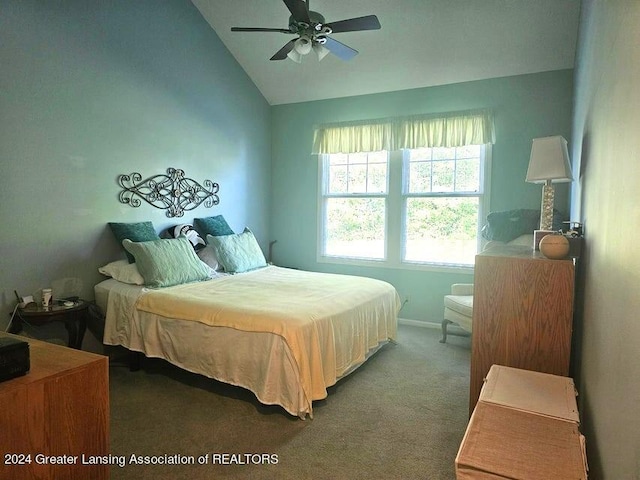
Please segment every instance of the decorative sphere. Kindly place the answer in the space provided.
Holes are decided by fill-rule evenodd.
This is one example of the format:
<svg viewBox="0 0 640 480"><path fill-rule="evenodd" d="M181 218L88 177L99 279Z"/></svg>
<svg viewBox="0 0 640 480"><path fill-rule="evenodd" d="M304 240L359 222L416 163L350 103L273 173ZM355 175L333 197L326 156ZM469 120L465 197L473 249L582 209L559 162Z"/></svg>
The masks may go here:
<svg viewBox="0 0 640 480"><path fill-rule="evenodd" d="M556 234L551 234L543 237L540 242L539 249L544 256L550 259L563 259L568 255L570 247L568 239L565 236Z"/></svg>

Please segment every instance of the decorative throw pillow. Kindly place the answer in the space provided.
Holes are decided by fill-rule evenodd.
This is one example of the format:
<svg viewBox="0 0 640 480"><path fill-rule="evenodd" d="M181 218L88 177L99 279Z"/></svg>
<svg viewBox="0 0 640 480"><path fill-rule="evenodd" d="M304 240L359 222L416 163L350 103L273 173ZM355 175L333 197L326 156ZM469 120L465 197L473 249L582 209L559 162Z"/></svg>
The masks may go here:
<svg viewBox="0 0 640 480"><path fill-rule="evenodd" d="M194 227L204 239L208 235L216 236L227 235L231 235L235 233L230 227L223 216L224 215L219 215L215 216L202 218L194 218Z"/></svg>
<svg viewBox="0 0 640 480"><path fill-rule="evenodd" d="M168 228L162 232L161 237L164 238L177 238L181 235L184 235L190 242L195 250L198 251L206 246L206 244L202 237L201 237L191 224L180 224Z"/></svg>
<svg viewBox="0 0 640 480"><path fill-rule="evenodd" d="M140 242L156 240L160 239L153 226L152 222L146 221L147 222L125 223L121 223L109 222L108 224L118 243L120 246L125 238L135 242ZM125 251L129 263L134 263L135 259L130 253Z"/></svg>
<svg viewBox="0 0 640 480"><path fill-rule="evenodd" d="M258 268L263 267L267 265L264 255L253 234L247 227L243 233L223 236L217 236L207 235L207 242L214 248L218 262L224 269L227 273L239 273Z"/></svg>
<svg viewBox="0 0 640 480"><path fill-rule="evenodd" d="M212 270L217 271L220 267L213 245L209 245L202 249L201 249L196 252L201 261L208 265Z"/></svg>
<svg viewBox="0 0 640 480"><path fill-rule="evenodd" d="M134 256L139 271L145 281L145 286L153 288L163 287L210 279L209 269L197 256L190 243L186 237L182 236L176 239L162 239L144 242L133 242L127 239L123 240L123 247Z"/></svg>
<svg viewBox="0 0 640 480"><path fill-rule="evenodd" d="M144 279L139 272L136 263L130 263L125 259L121 260L115 261L97 269L102 274L124 283L136 285L144 285Z"/></svg>

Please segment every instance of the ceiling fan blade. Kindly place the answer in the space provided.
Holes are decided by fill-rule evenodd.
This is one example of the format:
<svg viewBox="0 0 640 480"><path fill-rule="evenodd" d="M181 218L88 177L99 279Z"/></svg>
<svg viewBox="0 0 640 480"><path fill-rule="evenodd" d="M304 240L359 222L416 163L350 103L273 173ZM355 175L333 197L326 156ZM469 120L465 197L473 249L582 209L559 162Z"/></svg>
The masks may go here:
<svg viewBox="0 0 640 480"><path fill-rule="evenodd" d="M376 15L370 15L324 24L329 27L330 27L333 33L367 30L374 30L382 28Z"/></svg>
<svg viewBox="0 0 640 480"><path fill-rule="evenodd" d="M231 27L231 31L236 32L277 32L291 34L295 33L287 29L268 28L242 27Z"/></svg>
<svg viewBox="0 0 640 480"><path fill-rule="evenodd" d="M358 51L330 37L326 37L326 42L323 46L333 53L333 54L346 61L351 59L357 55Z"/></svg>
<svg viewBox="0 0 640 480"><path fill-rule="evenodd" d="M278 52L277 52L269 59L272 60L282 60L287 58L287 54L293 49L295 42L298 39L294 39L286 43Z"/></svg>
<svg viewBox="0 0 640 480"><path fill-rule="evenodd" d="M285 4L291 13L294 19L298 22L304 22L310 25L311 21L309 15L308 5L302 0L283 0Z"/></svg>

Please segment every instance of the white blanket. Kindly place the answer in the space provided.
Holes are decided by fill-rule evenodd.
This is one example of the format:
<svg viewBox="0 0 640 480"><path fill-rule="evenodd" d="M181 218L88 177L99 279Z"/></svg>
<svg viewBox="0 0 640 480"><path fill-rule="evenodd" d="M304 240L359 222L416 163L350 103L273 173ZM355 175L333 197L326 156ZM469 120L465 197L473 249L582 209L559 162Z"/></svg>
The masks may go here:
<svg viewBox="0 0 640 480"><path fill-rule="evenodd" d="M195 297L208 295L225 301L208 307L196 303L197 307L176 308L184 299L184 293L192 288L191 284L156 290L121 283L112 279L101 282L95 288L97 303L105 313L104 344L121 345L131 350L143 352L146 356L162 358L184 369L251 390L262 403L280 405L289 413L303 418L312 414L312 401L327 397L326 389L354 370L390 339L395 341L400 301L395 289L387 283L365 278L305 272L274 267L268 267L262 270L218 278L202 283L186 296ZM258 310L278 318L277 309L295 309L307 305L308 323L301 320L301 330L297 331L277 322L264 323L264 316L255 321ZM365 289L357 285L367 285L379 291L377 297ZM226 308L236 312L227 317ZM158 314L143 310L157 309Z"/></svg>
<svg viewBox="0 0 640 480"><path fill-rule="evenodd" d="M226 276L211 281L188 284L157 290L143 290L135 304L140 315L153 315L160 319L178 319L185 322L196 322L202 326L279 337L283 340L284 355L289 361L299 384L299 404L292 410L291 405L283 405L289 412L298 415L312 412L312 401L325 398L327 394L326 388L365 361L369 354L383 342L396 338L397 318L400 302L397 292L388 283L368 278L307 272L270 266L259 270L239 275ZM233 382L250 388L260 398L258 391L273 390L273 368L268 368L250 382L241 381ZM272 362L273 358L251 358L237 361L263 365ZM219 373L200 372L227 382ZM265 355L261 348L256 355ZM285 389L292 391L291 384Z"/></svg>

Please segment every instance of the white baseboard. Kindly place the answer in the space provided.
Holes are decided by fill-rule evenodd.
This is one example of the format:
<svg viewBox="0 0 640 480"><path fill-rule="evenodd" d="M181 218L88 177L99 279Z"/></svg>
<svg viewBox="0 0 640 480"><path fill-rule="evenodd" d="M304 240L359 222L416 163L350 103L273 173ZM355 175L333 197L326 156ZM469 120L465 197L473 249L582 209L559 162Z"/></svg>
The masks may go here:
<svg viewBox="0 0 640 480"><path fill-rule="evenodd" d="M427 328L441 329L441 325L442 324L428 321L424 321L414 320L410 319L398 318L398 323L400 324L420 327Z"/></svg>

